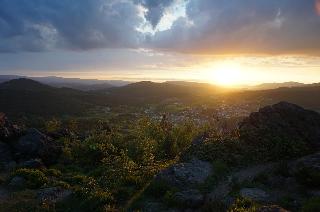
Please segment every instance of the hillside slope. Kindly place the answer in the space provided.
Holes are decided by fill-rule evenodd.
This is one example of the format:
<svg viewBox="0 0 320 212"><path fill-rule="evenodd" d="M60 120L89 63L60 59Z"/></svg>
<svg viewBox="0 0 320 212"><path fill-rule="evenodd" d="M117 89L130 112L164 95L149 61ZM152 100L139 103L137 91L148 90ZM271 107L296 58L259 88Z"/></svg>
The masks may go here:
<svg viewBox="0 0 320 212"><path fill-rule="evenodd" d="M90 104L85 98L89 95L83 92L71 89L65 88L56 88L46 85L40 83L29 79L24 79L22 78L13 80L0 84L0 110L8 114L12 114L16 115L20 114L52 115L71 114L76 114L80 113L86 109Z"/></svg>
<svg viewBox="0 0 320 212"><path fill-rule="evenodd" d="M280 101L285 101L300 105L306 108L315 110L320 111L320 86L308 86L306 87L280 88L276 89L266 90L253 91L235 92L228 94L227 98L230 102L235 101L241 101L245 100L250 101L258 101L262 104L265 105L269 104L273 104Z"/></svg>

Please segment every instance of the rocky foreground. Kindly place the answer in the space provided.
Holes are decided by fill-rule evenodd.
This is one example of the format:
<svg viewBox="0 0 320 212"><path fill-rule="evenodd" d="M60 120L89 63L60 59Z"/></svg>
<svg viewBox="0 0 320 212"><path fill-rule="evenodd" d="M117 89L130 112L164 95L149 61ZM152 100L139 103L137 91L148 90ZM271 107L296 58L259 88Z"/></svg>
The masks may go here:
<svg viewBox="0 0 320 212"><path fill-rule="evenodd" d="M144 211L258 211L262 212L309 211L319 211L320 201L320 114L285 102L281 103L263 108L257 112L253 113L240 124L239 129L240 138L238 142L243 146L254 149L253 153L248 150L242 150L244 155L252 153L253 157L244 163L228 167L220 160L212 160L209 155L210 151L202 152L203 148L211 148L209 139L204 137L202 141L197 140L186 158L180 163L174 165L160 172L154 179L150 186L146 189L145 194L138 202ZM281 146L278 142L285 142L285 146ZM240 161L242 156L238 156Z"/></svg>
<svg viewBox="0 0 320 212"><path fill-rule="evenodd" d="M47 180L46 177L33 170L46 170L50 171L51 170L46 168L56 163L62 151L61 147L58 143L48 136L35 129L31 129L25 130L14 124L9 121L4 114L0 114L0 163L1 177L8 179L0 185L0 203L4 201L15 201L14 192L26 188L36 188ZM36 195L35 198L40 203L48 201L53 202L61 200L71 195L71 191L58 187L48 187L35 190ZM29 172L26 170L32 170ZM23 206L27 208L27 205Z"/></svg>
<svg viewBox="0 0 320 212"><path fill-rule="evenodd" d="M238 137L222 140L211 138L206 132L204 136L199 136L182 156L179 162L159 172L148 186L145 186L143 190L131 200L124 210L161 211L248 211L271 212L298 211L319 211L320 205L320 114L286 102L263 108L252 114L239 125ZM56 140L51 137L40 132L36 129L25 130L11 123L4 115L0 113L0 164L1 168L0 203L6 201L15 201L14 192L26 187L32 191L36 202L40 204L62 202L72 195L73 191L55 181L59 174L54 172L49 168L58 161L63 149ZM47 173L50 177L43 176L43 173Z"/></svg>

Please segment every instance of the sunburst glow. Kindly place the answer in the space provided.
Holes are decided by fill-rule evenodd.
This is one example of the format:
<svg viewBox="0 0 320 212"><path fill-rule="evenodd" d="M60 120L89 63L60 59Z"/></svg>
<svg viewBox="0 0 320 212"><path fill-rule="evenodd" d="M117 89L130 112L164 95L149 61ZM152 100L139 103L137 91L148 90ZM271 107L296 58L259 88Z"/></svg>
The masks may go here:
<svg viewBox="0 0 320 212"><path fill-rule="evenodd" d="M243 77L241 73L241 67L239 64L231 62L222 62L213 67L211 71L210 69L211 75L207 77L210 77L210 81L213 83L218 84L225 86L231 86L239 84L241 84L243 80Z"/></svg>

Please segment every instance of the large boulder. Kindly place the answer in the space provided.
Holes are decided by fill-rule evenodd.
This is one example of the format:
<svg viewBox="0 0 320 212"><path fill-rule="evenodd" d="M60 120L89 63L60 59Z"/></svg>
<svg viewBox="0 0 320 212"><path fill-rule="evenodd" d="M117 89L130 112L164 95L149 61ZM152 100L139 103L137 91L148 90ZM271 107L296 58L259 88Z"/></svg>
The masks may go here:
<svg viewBox="0 0 320 212"><path fill-rule="evenodd" d="M5 143L0 142L0 164L3 164L1 165L8 163L13 160L12 158L11 149L9 145Z"/></svg>
<svg viewBox="0 0 320 212"><path fill-rule="evenodd" d="M12 170L16 167L16 163L13 159L11 148L8 144L1 142L0 143L0 170Z"/></svg>
<svg viewBox="0 0 320 212"><path fill-rule="evenodd" d="M268 201L270 197L264 190L257 188L244 188L240 190L240 196L244 198L253 199L251 200L262 202L266 202Z"/></svg>
<svg viewBox="0 0 320 212"><path fill-rule="evenodd" d="M37 196L38 200L41 202L49 202L54 203L65 200L66 199L72 195L72 191L58 187L52 187L50 188L45 188L38 191Z"/></svg>
<svg viewBox="0 0 320 212"><path fill-rule="evenodd" d="M35 158L40 158L47 166L56 162L61 152L61 146L49 137L43 134L36 129L29 129L25 135L19 138L18 142L14 145L16 156L19 160L27 160Z"/></svg>
<svg viewBox="0 0 320 212"><path fill-rule="evenodd" d="M10 192L6 189L2 187L0 187L0 204L2 201L6 201L10 196Z"/></svg>
<svg viewBox="0 0 320 212"><path fill-rule="evenodd" d="M26 187L27 183L27 181L24 177L18 176L14 176L16 177L13 177L10 181L8 185L10 186L8 187L17 188L22 188Z"/></svg>
<svg viewBox="0 0 320 212"><path fill-rule="evenodd" d="M276 205L272 205L270 206L263 206L257 210L259 211L257 212L289 212L289 211L280 207Z"/></svg>
<svg viewBox="0 0 320 212"><path fill-rule="evenodd" d="M18 164L18 167L21 168L37 169L41 169L45 168L44 164L42 163L41 159L30 159L32 160L23 161Z"/></svg>
<svg viewBox="0 0 320 212"><path fill-rule="evenodd" d="M295 177L298 182L304 184L313 188L320 188L320 152L318 152L318 153L311 155L306 156L294 161L293 162L289 164L289 172Z"/></svg>
<svg viewBox="0 0 320 212"><path fill-rule="evenodd" d="M12 124L7 118L4 113L0 113L0 141L9 141L9 140L17 137L21 135L22 130L16 125Z"/></svg>
<svg viewBox="0 0 320 212"><path fill-rule="evenodd" d="M246 145L255 149L257 149L257 147L267 153L271 151L281 157L281 155L290 157L293 156L301 156L309 153L309 152L320 148L320 114L316 112L308 110L293 104L285 102L280 102L280 103L262 108L257 112L251 114L240 123L239 127L240 139L249 145ZM266 156L261 154L262 158Z"/></svg>
<svg viewBox="0 0 320 212"><path fill-rule="evenodd" d="M204 200L204 195L200 193L201 192L195 189L189 189L191 190L186 190L178 192L174 194L174 200L180 205L187 208L197 208L201 206L203 204Z"/></svg>
<svg viewBox="0 0 320 212"><path fill-rule="evenodd" d="M194 159L189 162L184 163L180 163L173 165L170 167L161 171L156 177L155 180L165 182L170 185L175 187L182 188L190 187L204 183L208 177L212 174L212 167L210 163L204 161L196 160L198 159Z"/></svg>

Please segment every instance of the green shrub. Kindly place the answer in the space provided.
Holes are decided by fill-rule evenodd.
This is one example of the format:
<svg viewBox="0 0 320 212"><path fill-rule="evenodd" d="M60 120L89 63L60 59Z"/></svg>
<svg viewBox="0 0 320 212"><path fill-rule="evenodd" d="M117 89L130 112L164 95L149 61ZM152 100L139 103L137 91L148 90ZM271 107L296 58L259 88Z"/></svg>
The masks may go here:
<svg viewBox="0 0 320 212"><path fill-rule="evenodd" d="M41 212L47 212L54 211L54 208L51 207L51 205L40 205L39 202L36 197L36 193L34 191L30 190L25 190L17 192L13 192L9 198L10 199L3 199L0 203L0 211L3 212L7 211L14 212L28 212L32 211Z"/></svg>
<svg viewBox="0 0 320 212"><path fill-rule="evenodd" d="M46 176L55 177L61 177L62 175L61 171L56 169L44 169L43 172L44 172Z"/></svg>
<svg viewBox="0 0 320 212"><path fill-rule="evenodd" d="M56 119L54 119L47 121L45 124L45 128L47 132L56 132L60 130L62 126L62 125L61 121Z"/></svg>
<svg viewBox="0 0 320 212"><path fill-rule="evenodd" d="M306 202L303 206L302 211L303 212L319 212L320 210L320 197L314 197L307 201Z"/></svg>
<svg viewBox="0 0 320 212"><path fill-rule="evenodd" d="M95 179L94 178L83 175L74 175L76 176L66 177L64 180L68 183L73 186L78 186L84 189L86 188L87 189L92 190L96 188L97 188L97 183Z"/></svg>
<svg viewBox="0 0 320 212"><path fill-rule="evenodd" d="M243 198L237 198L235 202L228 210L228 212L256 212L258 209L258 204L249 199Z"/></svg>
<svg viewBox="0 0 320 212"><path fill-rule="evenodd" d="M27 181L27 187L33 189L38 188L42 186L48 182L48 179L42 171L35 169L27 169L23 168L16 170L13 174L13 176L20 176L26 179Z"/></svg>
<svg viewBox="0 0 320 212"><path fill-rule="evenodd" d="M240 143L238 139L233 137L229 138L228 137L224 138L217 137L211 138L201 145L193 146L184 153L182 157L184 160L188 160L194 157L199 158L197 159L208 161L213 163L216 161L220 161L224 163L228 166L232 166L239 165L242 161L243 163L244 153L243 147Z"/></svg>
<svg viewBox="0 0 320 212"><path fill-rule="evenodd" d="M60 187L66 189L70 189L70 185L67 183L63 181L53 181L52 184L53 187Z"/></svg>
<svg viewBox="0 0 320 212"><path fill-rule="evenodd" d="M89 191L85 189L79 189L74 192L76 193L71 196L71 197L62 202L57 203L56 206L56 211L93 211L102 212L107 211L111 207L109 206L114 204L114 200L111 193L107 192L108 191L96 190L91 192L87 192Z"/></svg>

